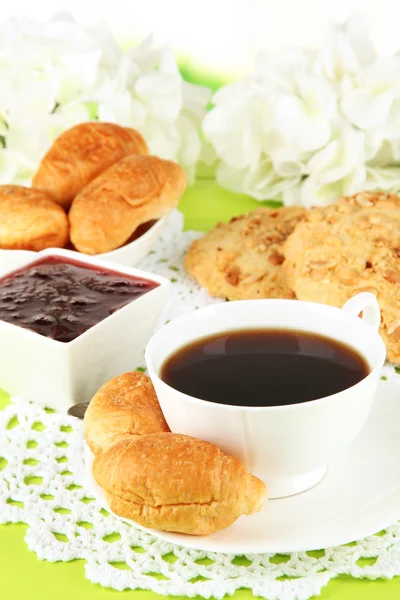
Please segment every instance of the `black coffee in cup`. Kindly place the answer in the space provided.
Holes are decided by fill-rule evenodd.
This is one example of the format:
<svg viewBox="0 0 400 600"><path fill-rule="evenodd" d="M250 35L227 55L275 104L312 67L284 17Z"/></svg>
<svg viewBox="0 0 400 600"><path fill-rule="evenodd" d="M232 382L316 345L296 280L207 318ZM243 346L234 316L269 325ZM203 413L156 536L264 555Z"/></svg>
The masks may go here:
<svg viewBox="0 0 400 600"><path fill-rule="evenodd" d="M334 339L304 331L277 329L246 329L225 332L202 338L179 349L164 362L161 371L161 379L173 388L194 397L216 403L236 406L261 407L297 404L329 396L355 385L369 374L370 368L365 359L354 349Z"/></svg>

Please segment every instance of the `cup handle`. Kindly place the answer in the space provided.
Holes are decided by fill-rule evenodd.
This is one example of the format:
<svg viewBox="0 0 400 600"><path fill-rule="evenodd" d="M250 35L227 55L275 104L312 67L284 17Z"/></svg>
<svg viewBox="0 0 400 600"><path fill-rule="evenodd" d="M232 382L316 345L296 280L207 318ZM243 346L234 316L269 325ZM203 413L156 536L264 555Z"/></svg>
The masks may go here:
<svg viewBox="0 0 400 600"><path fill-rule="evenodd" d="M376 296L369 292L362 292L353 297L346 302L342 308L344 311L353 316L357 316L362 312L362 318L372 327L376 330L378 330L380 325L380 308Z"/></svg>

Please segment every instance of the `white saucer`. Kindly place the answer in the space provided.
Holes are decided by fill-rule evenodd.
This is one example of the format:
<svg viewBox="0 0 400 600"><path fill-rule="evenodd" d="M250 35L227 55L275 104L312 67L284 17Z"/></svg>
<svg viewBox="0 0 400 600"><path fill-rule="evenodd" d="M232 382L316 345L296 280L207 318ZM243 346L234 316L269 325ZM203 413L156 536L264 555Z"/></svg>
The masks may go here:
<svg viewBox="0 0 400 600"><path fill-rule="evenodd" d="M364 429L353 445L339 456L329 467L327 473L321 482L312 489L292 497L268 501L262 512L249 517L243 516L230 528L210 536L201 537L155 531L141 528L157 537L178 545L206 551L245 554L264 552L279 553L321 549L348 543L378 532L400 519L400 385L390 381L381 381L371 415ZM91 471L93 455L87 448L86 459L86 474L92 494L105 509L110 510L102 490L94 481Z"/></svg>

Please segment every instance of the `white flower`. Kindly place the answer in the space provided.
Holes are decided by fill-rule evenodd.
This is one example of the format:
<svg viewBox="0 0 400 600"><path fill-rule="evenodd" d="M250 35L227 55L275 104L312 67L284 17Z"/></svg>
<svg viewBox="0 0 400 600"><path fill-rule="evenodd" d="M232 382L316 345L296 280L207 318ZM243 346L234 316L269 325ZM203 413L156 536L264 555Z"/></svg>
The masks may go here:
<svg viewBox="0 0 400 600"><path fill-rule="evenodd" d="M324 44L321 53L321 61L323 70L330 79L334 80L338 80L347 75L353 75L359 72L361 68L372 63L376 58L376 54L372 43L369 37L367 24L365 19L359 15L355 15L342 25L330 25L326 34Z"/></svg>
<svg viewBox="0 0 400 600"><path fill-rule="evenodd" d="M302 73L314 74L315 66L315 52L298 48L289 48L284 50L278 55L265 52L260 52L255 61L254 70L252 76L252 80L259 83L263 83L267 90L273 88L280 93L293 93L295 87L294 83L295 77Z"/></svg>
<svg viewBox="0 0 400 600"><path fill-rule="evenodd" d="M330 204L342 195L351 194L357 191L365 180L366 176L364 144L364 134L344 124L336 131L336 137L326 147L315 154L309 161L307 167L308 176L304 180L298 190L286 190L284 198L286 204L301 204L308 208L314 206L321 206Z"/></svg>
<svg viewBox="0 0 400 600"><path fill-rule="evenodd" d="M7 76L7 67L5 67L0 63L0 124L3 134L5 125L7 123L10 109L13 105L14 95L14 91L9 78Z"/></svg>
<svg viewBox="0 0 400 600"><path fill-rule="evenodd" d="M277 174L282 177L295 177L304 175L306 172L306 166L313 153L302 150L296 146L285 143L280 134L276 130L272 130L264 136L264 152L269 155L274 168Z"/></svg>
<svg viewBox="0 0 400 600"><path fill-rule="evenodd" d="M384 125L388 118L394 100L400 98L400 57L392 57L394 58L381 59L376 61L371 65L362 70L355 79L355 85L358 86L344 94L341 103L342 111L353 124L363 129L369 129Z"/></svg>
<svg viewBox="0 0 400 600"><path fill-rule="evenodd" d="M215 93L213 99L214 107L206 116L203 122L203 131L222 162L217 168L217 179L220 184L231 190L249 194L260 200L281 198L285 189L291 189L300 182L306 171L306 165L315 150L322 148L330 141L333 119L337 110L336 95L329 83L322 77L306 70L313 68L313 55L296 51L285 53L282 65L276 57L264 54L259 57L253 74L244 81L227 85Z"/></svg>
<svg viewBox="0 0 400 600"><path fill-rule="evenodd" d="M384 124L380 127L371 131L377 131L381 135L383 139L390 140L398 140L400 136L400 100L397 96L393 101L387 118Z"/></svg>
<svg viewBox="0 0 400 600"><path fill-rule="evenodd" d="M24 82L22 80L15 84L12 90L12 96L5 111L7 123L11 129L15 124L17 125L28 116L31 118L42 118L50 114L55 110L57 103L58 81L54 78L48 78L44 76L39 76L28 79Z"/></svg>
<svg viewBox="0 0 400 600"><path fill-rule="evenodd" d="M19 157L13 153L6 149L0 147L0 185L6 184L14 180L17 172L18 168Z"/></svg>
<svg viewBox="0 0 400 600"><path fill-rule="evenodd" d="M206 108L210 101L211 97L211 90L205 87L183 81L182 94L182 101L183 103L181 112L185 115L198 127L200 127L206 113Z"/></svg>
<svg viewBox="0 0 400 600"><path fill-rule="evenodd" d="M11 58L14 76L19 79L34 75L52 77L59 82L59 100L70 98L74 94L90 89L97 77L97 72L101 54L101 48L74 22L69 18L63 16L54 18L45 24L26 18L20 18L10 19L5 22L0 33L0 56Z"/></svg>
<svg viewBox="0 0 400 600"><path fill-rule="evenodd" d="M365 160L364 145L364 134L343 122L339 121L336 125L336 130L332 139L326 147L315 154L309 161L307 167L307 173L311 175L319 174L319 179L325 183L338 180L349 174L356 167L363 164Z"/></svg>
<svg viewBox="0 0 400 600"><path fill-rule="evenodd" d="M353 193L368 186L392 189L398 185L400 162L400 55L379 60L368 34L366 23L362 17L354 16L342 25L331 25L321 51L289 49L277 55L262 52L257 58L253 72L244 79L223 87L213 97L214 107L204 120L203 130L217 157L216 170L219 183L230 190L249 194L258 200L283 198L284 204L300 204L308 207L329 204L341 195Z"/></svg>
<svg viewBox="0 0 400 600"><path fill-rule="evenodd" d="M165 123L173 122L178 116L182 107L182 81L179 75L157 73L142 76L137 81L134 88L138 100L143 103L146 107L149 117Z"/></svg>
<svg viewBox="0 0 400 600"><path fill-rule="evenodd" d="M86 26L83 30L86 35L93 41L101 51L99 67L108 70L115 70L123 59L124 55L123 51L118 45L112 35L110 30L104 22L98 22L98 23ZM74 22L70 15L63 17Z"/></svg>
<svg viewBox="0 0 400 600"><path fill-rule="evenodd" d="M154 40L152 35L149 35L141 44L127 51L126 54L138 68L138 73L151 73L157 69L160 61L160 50L154 46Z"/></svg>
<svg viewBox="0 0 400 600"><path fill-rule="evenodd" d="M275 108L275 119L276 127L286 144L294 146L304 151L312 151L323 147L329 140L331 133L331 120L336 112L336 98L328 82L322 78L308 73L301 73L295 76L295 93L283 95L277 102Z"/></svg>
<svg viewBox="0 0 400 600"><path fill-rule="evenodd" d="M242 97L232 98L217 104L205 117L203 123L203 131L214 147L217 153L226 164L235 169L242 169L259 161L263 148L263 136L262 125L265 118L265 113L269 110L269 106L256 93L252 91Z"/></svg>
<svg viewBox="0 0 400 600"><path fill-rule="evenodd" d="M18 156L22 157L32 165L32 175L34 171L34 168L51 143L53 137L50 123L48 119L39 119L26 116L20 123L13 126L8 130L6 138L6 148ZM25 134L29 130L29 135Z"/></svg>
<svg viewBox="0 0 400 600"><path fill-rule="evenodd" d="M31 161L21 154L8 149L0 148L0 186L11 182L23 185L27 185L29 182L36 166L36 162Z"/></svg>
<svg viewBox="0 0 400 600"><path fill-rule="evenodd" d="M384 140L377 151L372 160L368 161L368 165L372 167L390 167L397 164L400 164L400 138L393 140Z"/></svg>
<svg viewBox="0 0 400 600"><path fill-rule="evenodd" d="M399 193L400 189L400 167L375 167L367 166L367 173L365 185L365 189L374 190L381 190Z"/></svg>
<svg viewBox="0 0 400 600"><path fill-rule="evenodd" d="M385 142L382 138L382 132L381 128L375 128L373 129L364 130L365 142L365 152L367 161L375 161L377 155Z"/></svg>
<svg viewBox="0 0 400 600"><path fill-rule="evenodd" d="M260 161L249 168L239 169L234 168L229 165L222 163L218 166L216 175L218 183L222 186L234 192L247 194L259 200L281 200L285 191L298 185L300 181L300 177L285 178L279 177L276 173L271 160L264 154Z"/></svg>
<svg viewBox="0 0 400 600"><path fill-rule="evenodd" d="M186 169L189 179L192 182L195 178L195 166L201 155L201 142L198 133L197 128L189 118L184 115L180 115L177 120L177 128L180 140L180 142L177 153L178 162Z"/></svg>
<svg viewBox="0 0 400 600"><path fill-rule="evenodd" d="M136 73L136 67L128 56L123 56L112 73L108 71L102 72L96 85L91 92L91 97L98 105L97 109L99 120L115 122L123 126L137 126L137 123L143 124L146 117L146 112L144 107L138 106L135 102L129 87L134 84Z"/></svg>
<svg viewBox="0 0 400 600"><path fill-rule="evenodd" d="M80 123L86 121L90 118L90 114L88 104L84 102L75 101L60 105L54 110L50 118L54 127L59 129L58 135L64 130Z"/></svg>
<svg viewBox="0 0 400 600"><path fill-rule="evenodd" d="M294 190L289 189L285 194L284 199L285 204L289 205L298 204L310 208L314 206L326 206L334 202L343 195L351 195L362 189L366 176L366 170L365 166L361 166L342 179L337 181L321 185L316 178L311 176L305 179L298 189Z"/></svg>

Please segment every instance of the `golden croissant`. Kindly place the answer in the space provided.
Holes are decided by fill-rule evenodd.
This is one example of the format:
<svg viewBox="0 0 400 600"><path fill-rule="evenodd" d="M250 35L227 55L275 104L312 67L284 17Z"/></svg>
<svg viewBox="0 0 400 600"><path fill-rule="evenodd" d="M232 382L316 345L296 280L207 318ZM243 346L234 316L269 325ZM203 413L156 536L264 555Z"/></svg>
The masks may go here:
<svg viewBox="0 0 400 600"><path fill-rule="evenodd" d="M38 251L52 247L65 247L69 238L68 229L69 229L67 216L63 209L53 201L45 192L16 185L2 185L0 189L0 248Z"/></svg>
<svg viewBox="0 0 400 600"><path fill-rule="evenodd" d="M107 450L113 445L122 440L149 433L168 432L169 429L162 412L153 386L149 377L143 373L134 371L125 373L110 380L100 388L90 402L84 418L84 426L85 438L92 452L96 455Z"/></svg>
<svg viewBox="0 0 400 600"><path fill-rule="evenodd" d="M267 490L263 482L246 471L244 465L238 460L225 454L216 445L184 435L168 433L155 433L119 442L104 453L97 456L93 465L93 474L96 481L104 490L111 509L115 514L132 520L145 527L181 533L200 535L210 534L229 526L242 514L251 514L260 510L266 498Z"/></svg>
<svg viewBox="0 0 400 600"><path fill-rule="evenodd" d="M125 128L115 124L99 122L89 122L79 124L62 133L54 142L43 158L32 180L32 186L46 192L52 196L53 200L66 209L70 207L72 201L82 188L117 161L130 154L147 154L147 146L141 135L133 129Z"/></svg>
<svg viewBox="0 0 400 600"><path fill-rule="evenodd" d="M154 219L159 219L175 208L186 187L186 176L181 167L176 163L153 156L136 156L132 155L124 158L104 172L84 188L74 200L69 215L71 240L77 250L91 255L111 251L125 244L140 225Z"/></svg>

